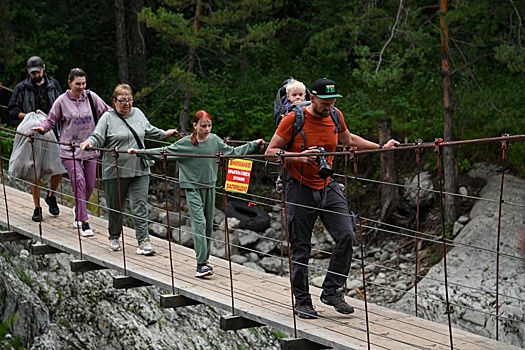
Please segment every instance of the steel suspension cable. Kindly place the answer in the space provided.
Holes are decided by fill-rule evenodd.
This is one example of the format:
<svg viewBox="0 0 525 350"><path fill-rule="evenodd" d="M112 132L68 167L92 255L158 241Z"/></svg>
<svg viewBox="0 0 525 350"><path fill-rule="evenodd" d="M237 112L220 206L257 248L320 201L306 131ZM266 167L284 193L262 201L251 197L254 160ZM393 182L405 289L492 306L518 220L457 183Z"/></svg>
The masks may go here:
<svg viewBox="0 0 525 350"><path fill-rule="evenodd" d="M357 149L355 146L352 150L353 152L351 158L353 164L354 176L354 181L356 197L356 216L358 224L359 230L360 241L361 271L363 281L362 288L363 286L362 297L364 302L365 314L367 341L368 350L371 350L370 332L369 317L367 296L366 279L365 269L364 254L364 245L363 230L360 213L360 201L359 188L357 183L358 165L358 158Z"/></svg>
<svg viewBox="0 0 525 350"><path fill-rule="evenodd" d="M127 272L125 246L124 230L123 219L123 206L121 192L121 187L119 167L118 158L119 160L119 153L116 147L113 150L113 156L115 159L115 165L117 177L117 187L119 207L120 213L119 212L120 228L121 232L120 232L122 240L122 248L123 261L124 275L127 276ZM114 209L109 208L110 211Z"/></svg>
<svg viewBox="0 0 525 350"><path fill-rule="evenodd" d="M2 147L3 141L2 143L0 139L0 170L1 174L2 186L4 194L4 201L6 209L6 213L7 229L9 231L11 231L9 214L9 210L7 198L6 187L6 178L4 174L3 159L2 154L3 150Z"/></svg>
<svg viewBox="0 0 525 350"><path fill-rule="evenodd" d="M418 298L419 266L419 235L418 235L420 228L420 200L421 182L420 178L421 170L421 155L422 149L420 148L415 149L417 172L417 181L416 204L416 219L415 242L415 269L414 278L415 300L415 316L418 317ZM416 144L422 144L422 140L416 140Z"/></svg>
<svg viewBox="0 0 525 350"><path fill-rule="evenodd" d="M446 260L447 250L446 230L445 223L445 213L443 193L443 186L444 178L442 170L442 147L443 139L437 138L434 144L437 157L438 169L439 174L440 202L442 230L443 256L443 264L445 291L446 306L448 322L449 334L450 346L451 350L454 349L452 328L451 311L450 306L448 286L447 265L447 258Z"/></svg>
<svg viewBox="0 0 525 350"><path fill-rule="evenodd" d="M165 208L166 212L167 228L167 235L169 255L170 266L171 280L172 293L175 294L174 272L172 251L171 240L171 231L168 198L168 190L167 167L167 160L166 151L161 151L162 159L164 182Z"/></svg>
<svg viewBox="0 0 525 350"><path fill-rule="evenodd" d="M500 189L500 193L498 209L499 211L497 229L497 236L496 259L496 320L495 324L496 330L496 340L499 340L499 298L500 262L500 252L501 230L502 207L503 201L503 196L504 180L505 170L507 155L507 150L509 145L509 141L501 141L502 153L502 171ZM507 134L502 136L508 136Z"/></svg>

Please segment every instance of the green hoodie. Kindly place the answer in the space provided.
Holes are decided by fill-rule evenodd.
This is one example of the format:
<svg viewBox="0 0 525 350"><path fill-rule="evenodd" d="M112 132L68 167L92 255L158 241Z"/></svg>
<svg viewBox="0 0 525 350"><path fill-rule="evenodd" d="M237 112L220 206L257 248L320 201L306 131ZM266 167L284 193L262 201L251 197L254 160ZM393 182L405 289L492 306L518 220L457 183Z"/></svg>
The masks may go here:
<svg viewBox="0 0 525 350"><path fill-rule="evenodd" d="M258 147L257 142L253 141L247 143L241 146L235 147L229 146L219 137L215 134L211 133L206 141L200 141L196 146L191 143L191 136L186 136L178 141L169 146L145 150L149 153L159 153L164 151L168 154L177 154L175 155L169 155L168 160L177 160L179 163L179 178L181 188L208 188L215 185L217 180L218 166L216 155L219 151L224 155L244 155L254 152ZM140 156L149 159L160 160L162 155L158 155L141 153ZM190 155L208 155L211 157L196 157Z"/></svg>

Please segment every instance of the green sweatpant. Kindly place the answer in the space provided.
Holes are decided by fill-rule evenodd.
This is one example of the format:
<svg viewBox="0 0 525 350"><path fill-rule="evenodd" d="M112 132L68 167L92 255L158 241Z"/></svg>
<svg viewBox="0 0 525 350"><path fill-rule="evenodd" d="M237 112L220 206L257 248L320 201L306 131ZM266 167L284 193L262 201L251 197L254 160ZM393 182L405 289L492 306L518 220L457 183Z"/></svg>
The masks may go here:
<svg viewBox="0 0 525 350"><path fill-rule="evenodd" d="M117 179L111 179L103 181L108 210L108 223L109 239L119 239L122 231L121 211L125 213L126 203L126 197L129 197L132 219L135 228L136 238L139 244L143 242L149 236L147 219L148 215L148 210L147 206L149 183L149 175L141 176L127 178L120 178L120 184L118 184Z"/></svg>
<svg viewBox="0 0 525 350"><path fill-rule="evenodd" d="M197 265L207 263L210 255L211 243L211 238L213 230L214 207L215 197L215 188L204 188L202 189L185 189L186 197L189 208L191 225L193 233L194 250L196 255Z"/></svg>

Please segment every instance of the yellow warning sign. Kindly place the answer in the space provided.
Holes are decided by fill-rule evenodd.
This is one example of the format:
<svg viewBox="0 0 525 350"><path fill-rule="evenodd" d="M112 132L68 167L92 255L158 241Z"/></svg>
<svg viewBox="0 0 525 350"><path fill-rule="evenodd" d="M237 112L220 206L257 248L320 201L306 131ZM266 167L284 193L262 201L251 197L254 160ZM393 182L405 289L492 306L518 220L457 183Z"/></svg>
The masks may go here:
<svg viewBox="0 0 525 350"><path fill-rule="evenodd" d="M227 169L225 188L228 191L232 192L247 193L250 181L251 171L253 163L251 160L237 159L232 159L228 161L228 171Z"/></svg>

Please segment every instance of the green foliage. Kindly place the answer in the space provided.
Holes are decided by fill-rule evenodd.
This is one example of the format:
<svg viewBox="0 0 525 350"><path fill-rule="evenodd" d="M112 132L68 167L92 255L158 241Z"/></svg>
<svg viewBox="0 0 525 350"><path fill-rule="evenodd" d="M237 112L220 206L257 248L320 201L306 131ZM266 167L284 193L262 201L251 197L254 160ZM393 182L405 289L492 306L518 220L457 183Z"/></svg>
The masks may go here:
<svg viewBox="0 0 525 350"><path fill-rule="evenodd" d="M287 337L287 336L288 335L283 332L279 330L276 330L272 331L272 334L278 339L283 339Z"/></svg>
<svg viewBox="0 0 525 350"><path fill-rule="evenodd" d="M24 267L20 267L18 270L18 276L21 282L24 283L30 287L33 286L34 283L33 279L29 273L28 273Z"/></svg>
<svg viewBox="0 0 525 350"><path fill-rule="evenodd" d="M13 146L13 136L6 133L4 136L6 136L0 139L1 155L4 159L9 159L10 156L12 152ZM14 127L10 127L8 126L9 129L14 129Z"/></svg>
<svg viewBox="0 0 525 350"><path fill-rule="evenodd" d="M441 255L436 252L436 249L440 249L435 247L432 250L431 248L427 249L429 260L431 261L432 265L434 265L440 262L441 258L442 258Z"/></svg>
<svg viewBox="0 0 525 350"><path fill-rule="evenodd" d="M472 166L469 160L465 158L459 162L459 170L462 172L468 172L472 167Z"/></svg>
<svg viewBox="0 0 525 350"><path fill-rule="evenodd" d="M309 88L318 77L330 77L337 81L344 97L337 101L351 132L376 141L378 118L391 117L395 139L411 142L418 138L428 142L443 135L443 95L440 71L441 55L438 7L434 0L406 1L400 10L398 2L361 1L353 0L333 2L329 6L322 0L276 2L269 0L232 0L225 6L221 2L203 1L197 30L195 20L196 3L188 0L151 0L138 16L148 28L142 34L146 51L148 79L135 97L135 105L144 111L153 124L163 128L180 127L184 96L191 96L190 117L199 109L207 109L214 117L214 133L245 140L263 137L268 141L274 132L272 113L274 96L282 81L290 77L304 81ZM525 127L521 88L525 71L524 30L520 19L524 1L504 2L451 0L445 20L449 28L455 139L469 139L498 136L504 133L519 134ZM115 53L115 15L112 1L94 0L87 3L71 3L58 0L5 0L0 10L0 17L8 30L0 29L0 37L4 46L0 53L0 81L11 88L26 75L25 62L29 56L37 54L43 57L48 73L56 77L65 88L68 69L81 66L88 72L88 86L107 100L118 81L118 63ZM498 145L489 145L461 151L461 169L466 170L476 161L498 152ZM525 174L524 150L517 141L509 151L510 167ZM131 8L126 8L126 34L129 39ZM189 62L190 52L195 52L195 62ZM133 59L133 48L129 48L128 59Z"/></svg>
<svg viewBox="0 0 525 350"><path fill-rule="evenodd" d="M272 18L268 12L274 8L270 0L260 1L244 0L233 2L226 7L203 6L200 10L199 22L195 23L194 11L196 10L193 5L189 7L183 2L163 1L164 6L155 9L148 7L143 10L139 17L151 28L161 35L164 40L183 48L185 52L173 66L179 67L175 75L173 71L165 78L169 85L181 86L181 90L192 94L192 103L199 105L200 100L209 101L210 91L224 90L224 75L246 68L247 56L265 48L264 43L273 36L280 26L281 22ZM251 100L252 96L246 94L237 83L235 93L244 92L244 98L236 101L226 100L227 105L235 105L236 109L247 99ZM214 115L225 115L227 118L233 109L229 108L225 111L213 111L213 105L194 109L207 109ZM252 130L246 130L244 135L256 133L260 130L260 125L254 125ZM198 69L194 69L193 63L187 61L188 56L191 60L196 56ZM217 73L217 65L227 68L221 73ZM257 111L248 111L248 113L260 113ZM233 134L241 135L234 130ZM232 62L231 58L237 56Z"/></svg>
<svg viewBox="0 0 525 350"><path fill-rule="evenodd" d="M453 235L454 222L450 221L446 221L445 224L445 238L448 240L453 240L454 236Z"/></svg>
<svg viewBox="0 0 525 350"><path fill-rule="evenodd" d="M18 314L15 313L8 316L0 325L0 344L6 349L21 350L25 349L22 342L19 338L10 336L11 332L10 331L15 323L19 318Z"/></svg>
<svg viewBox="0 0 525 350"><path fill-rule="evenodd" d="M508 162L512 165L514 169L520 177L525 177L525 164L522 159L525 159L525 143L521 142L512 142L510 146L508 153Z"/></svg>
<svg viewBox="0 0 525 350"><path fill-rule="evenodd" d="M523 73L525 70L525 48L521 47L501 45L494 49L495 53L495 58L499 61L506 64L510 72Z"/></svg>

